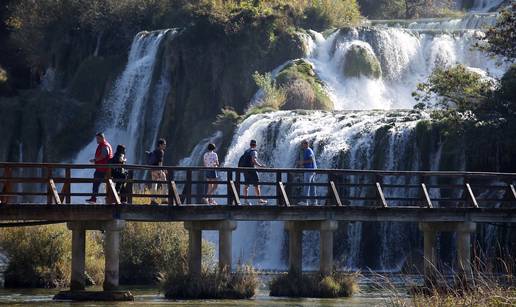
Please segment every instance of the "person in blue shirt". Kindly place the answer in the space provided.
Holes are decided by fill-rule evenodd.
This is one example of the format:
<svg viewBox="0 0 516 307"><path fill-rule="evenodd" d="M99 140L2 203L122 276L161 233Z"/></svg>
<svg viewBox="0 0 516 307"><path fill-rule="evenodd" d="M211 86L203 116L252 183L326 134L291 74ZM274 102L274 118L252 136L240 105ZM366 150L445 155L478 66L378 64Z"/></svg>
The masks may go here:
<svg viewBox="0 0 516 307"><path fill-rule="evenodd" d="M313 170L317 168L316 160L315 159L315 155L307 140L303 140L301 144L303 149L303 156L302 160L298 161L298 165L302 166L304 168ZM306 185L303 190L304 197L317 197L316 186L310 185L311 186ZM314 183L316 175L314 171L308 171L304 173L304 184L310 183ZM306 199L306 206L312 204L317 205L317 199ZM299 203L304 205L305 203Z"/></svg>

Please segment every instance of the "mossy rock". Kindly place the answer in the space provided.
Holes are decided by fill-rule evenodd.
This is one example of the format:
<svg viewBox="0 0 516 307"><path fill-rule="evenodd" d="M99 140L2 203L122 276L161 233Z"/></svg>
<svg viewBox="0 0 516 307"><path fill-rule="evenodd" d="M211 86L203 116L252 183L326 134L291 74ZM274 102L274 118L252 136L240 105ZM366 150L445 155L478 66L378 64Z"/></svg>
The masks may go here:
<svg viewBox="0 0 516 307"><path fill-rule="evenodd" d="M373 51L366 47L357 44L353 44L346 53L344 63L343 72L346 77L356 77L365 76L365 77L378 79L382 76L382 72L380 63Z"/></svg>
<svg viewBox="0 0 516 307"><path fill-rule="evenodd" d="M317 76L313 68L312 64L304 60L295 60L283 69L276 78L277 85L284 87L286 98L285 102L280 109L284 110L306 109L309 110L321 110L330 111L334 109L333 103L324 89L322 81Z"/></svg>

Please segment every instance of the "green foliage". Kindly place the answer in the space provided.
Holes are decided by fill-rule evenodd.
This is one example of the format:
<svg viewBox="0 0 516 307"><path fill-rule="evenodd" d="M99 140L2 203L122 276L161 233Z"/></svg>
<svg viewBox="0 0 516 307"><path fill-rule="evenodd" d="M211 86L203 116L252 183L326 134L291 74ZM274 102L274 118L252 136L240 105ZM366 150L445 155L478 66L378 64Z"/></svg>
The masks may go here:
<svg viewBox="0 0 516 307"><path fill-rule="evenodd" d="M284 68L278 75L276 79L278 84L282 87L285 92L286 98L285 102L280 108L289 110L294 109L325 110L329 111L334 109L333 103L325 91L323 83L317 76L311 64L303 60L295 60Z"/></svg>
<svg viewBox="0 0 516 307"><path fill-rule="evenodd" d="M365 47L358 45L352 45L346 54L345 61L343 70L345 75L349 77L358 77L363 75L370 78L380 78L382 74L381 66L379 61L373 52Z"/></svg>
<svg viewBox="0 0 516 307"><path fill-rule="evenodd" d="M132 222L127 224L121 233L120 254L120 282L124 284L152 284L157 282L162 274L169 270L179 270L186 260L188 249L188 234L181 223L144 223Z"/></svg>
<svg viewBox="0 0 516 307"><path fill-rule="evenodd" d="M310 275L306 274L299 276L290 273L280 275L271 281L269 285L271 297L272 296L305 297L323 297L327 298L342 297L349 297L358 291L358 285L356 281L357 276L352 274L346 274L335 272L328 276L317 274Z"/></svg>
<svg viewBox="0 0 516 307"><path fill-rule="evenodd" d="M284 89L276 84L276 82L270 73L261 74L256 71L253 75L256 85L263 91L263 95L260 102L260 106L274 109L278 109L284 104L286 97Z"/></svg>
<svg viewBox="0 0 516 307"><path fill-rule="evenodd" d="M516 57L516 5L514 2L512 6L501 11L498 17L497 22L494 26L486 31L485 37L476 44L476 46L492 55L499 55L503 57L508 61L514 60Z"/></svg>
<svg viewBox="0 0 516 307"><path fill-rule="evenodd" d="M332 27L341 27L355 25L359 22L361 18L359 8L356 0L312 0L310 5L307 6L304 11L305 19L305 26L320 31Z"/></svg>
<svg viewBox="0 0 516 307"><path fill-rule="evenodd" d="M238 266L236 272L232 273L225 269L222 271L216 268L208 268L203 270L200 277L194 277L188 274L186 270L182 271L170 271L167 275L161 287L165 293L165 297L169 299L244 299L253 297L258 284L258 280L256 272L250 266Z"/></svg>
<svg viewBox="0 0 516 307"><path fill-rule="evenodd" d="M464 14L461 10L456 10L454 1L441 1L437 4L435 1L421 0L359 0L358 3L360 6L362 14L372 19L398 19L403 18L407 19L429 17L459 17Z"/></svg>
<svg viewBox="0 0 516 307"><path fill-rule="evenodd" d="M453 109L458 111L475 110L487 101L492 95L493 82L470 70L466 67L462 65L457 65L450 68L437 67L430 76L427 82L418 84L417 91L413 93L414 98L419 102L415 108L434 108Z"/></svg>
<svg viewBox="0 0 516 307"><path fill-rule="evenodd" d="M9 264L5 276L5 283L7 287L45 287L50 288L65 287L69 284L71 271L71 231L63 224L54 225L10 228L4 228L0 233L0 247L9 256ZM103 278L104 258L102 244L99 234L89 232L87 237L86 254L86 271L96 284L100 284Z"/></svg>

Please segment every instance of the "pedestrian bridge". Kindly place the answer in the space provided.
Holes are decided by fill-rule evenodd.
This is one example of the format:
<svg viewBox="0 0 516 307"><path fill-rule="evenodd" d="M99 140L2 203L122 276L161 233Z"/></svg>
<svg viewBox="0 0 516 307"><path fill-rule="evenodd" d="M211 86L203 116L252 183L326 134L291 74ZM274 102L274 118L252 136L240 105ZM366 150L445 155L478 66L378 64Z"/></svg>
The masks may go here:
<svg viewBox="0 0 516 307"><path fill-rule="evenodd" d="M417 222L424 234L425 275L430 276L436 262L435 241L437 232L456 232L458 262L465 276L471 276L470 235L475 231L477 223L516 223L516 173L358 170L320 169L313 171L317 174L315 183L302 183L304 169L258 168L263 195L259 197L254 195L244 200L240 189L246 184L241 173L251 170L244 168L167 167L125 165L129 175L125 180L111 179L108 171L104 179L93 179L94 165L32 163L0 163L0 227L33 225L65 221L72 232L72 270L71 291L63 294L64 298L81 298L76 294L85 288L84 262L85 252L85 231L90 230L103 230L105 235L105 253L106 259L104 293L117 293L118 283L119 233L127 221L164 222L181 220L189 232L189 267L191 274L200 274L202 230L219 230L219 267L231 266L232 231L236 229L238 221L284 221L289 235L289 271L298 274L302 273L302 230L320 230L320 272L327 274L333 269L333 238L339 221ZM220 205L203 205L207 182L203 174L208 170L216 170L219 174L217 194L212 196ZM86 204L84 200L91 196L91 185L96 180L105 183L105 191L98 196L106 199L104 204ZM165 171L167 180L156 181L150 180L149 171ZM307 184L317 187L317 196L304 197L302 191ZM152 195L148 186L158 183L162 188ZM126 187L120 194L115 187L117 183L124 183ZM153 196L161 200L159 205L148 205ZM267 205L253 204L260 198L268 199ZM301 202L317 202L319 205L297 205ZM108 165L109 170L120 166ZM113 297L100 295L95 298ZM129 298L125 295L115 297Z"/></svg>

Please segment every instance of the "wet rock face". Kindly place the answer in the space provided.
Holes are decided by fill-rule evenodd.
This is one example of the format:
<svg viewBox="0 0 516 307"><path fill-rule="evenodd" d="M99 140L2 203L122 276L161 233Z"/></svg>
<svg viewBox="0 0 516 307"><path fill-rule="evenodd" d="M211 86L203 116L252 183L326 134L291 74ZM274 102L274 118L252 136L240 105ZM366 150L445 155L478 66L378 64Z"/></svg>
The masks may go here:
<svg viewBox="0 0 516 307"><path fill-rule="evenodd" d="M356 77L365 76L365 77L378 79L382 76L382 72L380 63L373 51L363 46L355 44L350 46L345 55L344 63L343 68L343 72L346 77Z"/></svg>
<svg viewBox="0 0 516 307"><path fill-rule="evenodd" d="M172 85L166 104L159 133L173 144L166 152L167 163L175 163L180 159L188 155L193 147L202 139L214 133L213 123L223 107L231 107L239 113L243 113L257 88L252 76L255 71L263 73L273 69L291 58L303 57L303 44L295 33L277 32L272 41L270 27L272 20L260 18L252 22L244 22L239 30L228 29L223 25L213 23L207 20L186 29L167 46L162 60L170 71Z"/></svg>

